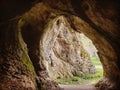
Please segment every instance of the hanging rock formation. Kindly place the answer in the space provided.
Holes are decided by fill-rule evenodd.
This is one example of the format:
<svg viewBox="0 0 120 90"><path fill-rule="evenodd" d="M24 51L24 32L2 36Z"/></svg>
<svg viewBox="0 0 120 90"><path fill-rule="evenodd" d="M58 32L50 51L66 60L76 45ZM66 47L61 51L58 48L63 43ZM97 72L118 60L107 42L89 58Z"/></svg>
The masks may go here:
<svg viewBox="0 0 120 90"><path fill-rule="evenodd" d="M57 60L59 56L63 61L60 62L67 61L69 60L70 65L72 60L76 60L69 54L72 49L72 53L76 53L76 57L79 57L77 52L73 49L75 45L77 49L81 49L78 45L82 46L76 42L72 45L68 45L73 40L78 40L78 35L74 35L78 33L83 33L92 40L94 44L98 50L100 59L103 66L104 72L104 78L95 86L102 90L117 90L120 88L119 83L120 85L120 54L119 56L120 50L120 36L119 32L120 18L119 12L120 8L119 4L119 0L99 0L101 1L95 0L57 0L33 0L31 1L27 0L25 1L21 0L17 2L13 0L10 1L6 0L0 2L0 10L2 14L0 14L0 90L6 90L10 89L15 90L26 90L24 89L33 90L61 90L57 83L51 80L48 73L49 69L51 68L46 68L46 63L51 63L52 60L55 61L53 58L54 56ZM67 36L72 38L68 40L68 38L60 39L61 37L65 37L68 33L69 35ZM65 51L69 56L65 55L61 52L65 50ZM56 48L59 45L60 50ZM56 51L56 55L52 56L54 53ZM69 66L74 69L73 65ZM73 47L69 50L68 49L69 47ZM63 57L67 58L64 61ZM58 27L62 25L65 27L60 27ZM60 32L61 29L61 28L64 30ZM57 21L56 19L61 19ZM55 42L51 42L51 40L54 41ZM57 29L59 32L56 32ZM47 62L44 60L48 60ZM49 36L52 35L52 37ZM49 50L49 52L46 51Z"/></svg>

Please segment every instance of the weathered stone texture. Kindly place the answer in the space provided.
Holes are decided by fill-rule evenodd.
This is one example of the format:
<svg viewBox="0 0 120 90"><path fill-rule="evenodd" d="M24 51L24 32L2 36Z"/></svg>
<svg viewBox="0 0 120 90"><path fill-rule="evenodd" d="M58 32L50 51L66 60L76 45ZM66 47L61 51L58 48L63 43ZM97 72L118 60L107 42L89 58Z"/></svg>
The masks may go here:
<svg viewBox="0 0 120 90"><path fill-rule="evenodd" d="M83 43L81 41L80 33L77 32L72 29L69 23L65 17L63 16L59 16L54 19L49 21L47 26L46 27L43 36L42 34L41 47L42 49L40 50L43 50L43 56L45 60L46 64L44 65L46 66L49 73L51 77L57 78L58 76L59 78L66 77L71 77L75 75L79 75L78 76L84 73L95 73L95 69L91 61L90 55L89 54L85 49L83 46ZM94 72L91 72L92 71Z"/></svg>
<svg viewBox="0 0 120 90"><path fill-rule="evenodd" d="M31 74L35 67L37 86L40 90L42 89L51 90L60 89L56 83L49 79L49 76L47 70L51 68L45 68L46 62L45 60L48 60L49 65L54 66L51 61L55 61L53 57L57 59L60 58L58 61L64 62L66 67L66 61L71 64L72 60L78 60L70 55L73 54L78 58L80 58L77 54L82 52L76 52L76 50L72 48L76 46L78 50L82 47L80 42L77 43L78 38L75 31L84 33L88 37L91 39L98 50L98 52L104 71L104 78L96 86L102 90L116 90L119 88L120 80L120 35L119 31L120 19L119 15L120 5L119 6L120 1L118 0L79 0L38 0L37 4L32 7L34 0L31 1L27 0L23 4L23 0L16 2L13 0L9 1L5 0L0 2L0 10L2 14L0 14L0 78L1 78L0 82L2 87L6 89L5 84L8 80L8 85L16 90L17 86L12 86L9 81L11 81L17 84L16 82L12 81L13 80L17 81L15 77L12 77L17 74L13 72L20 72L21 81L27 82L28 81L32 84L25 86L33 86L32 89L36 86L31 83L35 81L35 77ZM20 40L23 38L24 42L23 47ZM24 84L20 83L20 87L24 88ZM19 34L22 34L22 37L18 37ZM58 22L55 20L61 18ZM74 68L74 66L72 65L69 67ZM31 7L29 11L26 10ZM26 78L28 71L28 76L26 80ZM8 72L8 74L2 72ZM26 13L22 16L20 15ZM57 41L50 42L54 40ZM9 72L11 77L9 77ZM6 82L4 79L6 77ZM70 42L74 41L75 43ZM19 26L17 25L22 24ZM49 36L50 38L46 37ZM32 62L31 64L30 59ZM31 70L30 65L32 68ZM50 50L50 52L47 51ZM28 54L27 52L28 49ZM4 84L3 81L4 80Z"/></svg>

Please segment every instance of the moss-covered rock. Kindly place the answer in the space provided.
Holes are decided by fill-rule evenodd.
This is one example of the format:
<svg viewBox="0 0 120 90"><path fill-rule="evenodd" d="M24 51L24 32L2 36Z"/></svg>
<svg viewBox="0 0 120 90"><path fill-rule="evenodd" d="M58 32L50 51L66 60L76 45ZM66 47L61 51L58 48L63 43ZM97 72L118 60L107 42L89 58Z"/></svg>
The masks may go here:
<svg viewBox="0 0 120 90"><path fill-rule="evenodd" d="M3 39L4 37L7 42L3 41L0 54L2 59L2 62L0 66L0 89L2 90L6 90L10 89L15 90L20 90L29 89L33 90L37 89L35 78L35 73L34 68L30 60L27 52L26 49L23 49L25 44L22 41L21 43L22 37L20 37L19 25L18 21L20 20L18 19L16 19L6 23L1 27L4 32L5 29L6 33L2 32L1 31L2 35L1 37L2 37ZM11 33L8 33L9 32Z"/></svg>

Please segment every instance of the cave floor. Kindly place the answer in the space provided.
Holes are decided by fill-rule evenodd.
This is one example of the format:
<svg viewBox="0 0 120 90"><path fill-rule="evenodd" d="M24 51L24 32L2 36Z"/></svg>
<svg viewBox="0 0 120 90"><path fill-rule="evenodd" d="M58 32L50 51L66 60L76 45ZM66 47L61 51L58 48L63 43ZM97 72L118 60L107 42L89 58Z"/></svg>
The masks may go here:
<svg viewBox="0 0 120 90"><path fill-rule="evenodd" d="M76 85L61 85L59 86L65 90L98 90L92 85L84 85L80 86Z"/></svg>

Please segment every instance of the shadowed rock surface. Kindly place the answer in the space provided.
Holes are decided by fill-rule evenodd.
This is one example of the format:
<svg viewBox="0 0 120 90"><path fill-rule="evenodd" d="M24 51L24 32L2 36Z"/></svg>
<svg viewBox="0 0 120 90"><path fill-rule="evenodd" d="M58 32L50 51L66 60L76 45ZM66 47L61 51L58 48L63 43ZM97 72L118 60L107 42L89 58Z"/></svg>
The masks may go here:
<svg viewBox="0 0 120 90"><path fill-rule="evenodd" d="M66 43L67 39L70 43L74 37L76 41L78 39L76 33L83 33L90 38L98 50L98 52L104 71L104 78L95 86L102 90L118 90L120 82L120 54L119 56L120 50L120 35L119 31L120 19L120 15L119 10L120 12L119 0L89 0L49 0L33 1L25 0L27 1L20 0L18 3L13 0L10 1L6 0L0 0L0 10L2 14L0 14L0 90L6 90L10 89L15 90L26 90L24 89L33 90L59 90L60 88L57 83L51 80L48 73L48 68L46 68L46 60L51 63L51 62L49 57L50 53L56 52L55 59L57 55L64 61L63 57L64 57L71 62L71 57L61 55L65 53L60 53L64 48L60 46L64 46L66 50L65 50L66 53L69 54L69 50L67 49L71 46L67 44L72 44L71 47L75 45L77 49L80 49L79 44ZM70 40L63 35L69 34L69 36L72 35ZM79 57L75 50L71 48L75 54L78 58ZM57 45L62 49L58 53ZM63 24L64 28L63 29L59 29L62 28L58 26ZM53 43L49 41L57 39L58 40ZM61 33L56 31L56 27L58 31L62 30ZM48 38L51 34L53 38ZM64 39L58 39L62 36ZM56 19L61 19L57 22ZM49 49L53 47L53 50ZM72 64L70 67L73 68ZM58 35L57 33L62 34ZM50 52L47 52L48 49ZM71 34L73 30L73 34ZM52 46L54 43L54 47ZM55 61L54 59L51 60ZM50 57L53 58L53 56ZM56 26L54 27L51 26Z"/></svg>

